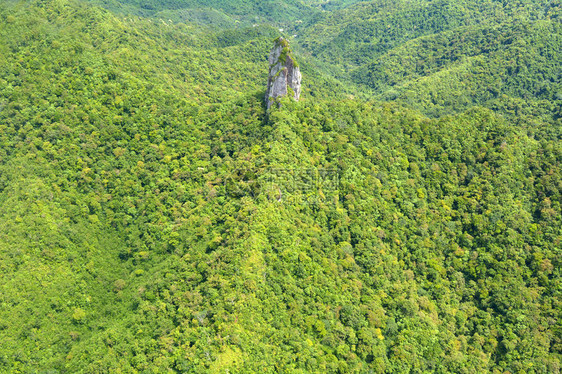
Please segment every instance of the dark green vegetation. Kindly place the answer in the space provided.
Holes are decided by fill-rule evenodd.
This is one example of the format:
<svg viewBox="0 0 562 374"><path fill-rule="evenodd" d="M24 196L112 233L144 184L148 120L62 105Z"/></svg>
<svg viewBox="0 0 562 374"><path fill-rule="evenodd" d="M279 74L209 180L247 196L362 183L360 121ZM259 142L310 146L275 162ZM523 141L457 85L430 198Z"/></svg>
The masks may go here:
<svg viewBox="0 0 562 374"><path fill-rule="evenodd" d="M324 64L324 69L353 85L357 85L356 90L367 90L368 96L383 100L398 100L430 116L440 116L454 112L460 112L476 105L501 110L505 115L514 112L518 116L531 112L538 117L549 117L559 109L562 98L562 49L561 2L548 0L503 2L478 0L467 1L437 0L433 1L376 1L361 3L356 6L325 15L324 19L309 27L299 40L304 54L307 50Z"/></svg>
<svg viewBox="0 0 562 374"><path fill-rule="evenodd" d="M560 2L452 2L364 3L340 11L356 15L336 28L335 18L310 7L313 14L301 31L325 29L327 35L379 21L384 13L391 27L414 23L417 4L431 10L418 20L424 32L390 34L387 47L364 54L358 44L348 45L349 38L304 34L299 56L305 84L302 103L288 102L266 116L263 97L267 78L267 55L276 32L268 26L211 31L198 26L114 14L77 1L41 0L1 3L0 14L0 373L179 373L228 372L559 373L562 359L561 250L562 132L560 70ZM259 13L250 1L228 11L248 18ZM360 93L398 102L385 103L350 99L364 85ZM378 38L384 31L377 26L364 32ZM342 58L327 66L336 55Z"/></svg>
<svg viewBox="0 0 562 374"><path fill-rule="evenodd" d="M175 20L182 20L193 21L214 27L234 27L238 24L259 24L265 22L271 22L278 23L298 20L303 17L310 17L314 11L297 0L272 0L268 1L252 0L248 1L230 0L122 0L89 0L120 12L171 18Z"/></svg>
<svg viewBox="0 0 562 374"><path fill-rule="evenodd" d="M87 0L120 13L159 17L176 21L184 21L193 22L213 28L234 28L256 24L268 23L283 27L295 22L300 23L313 17L321 12L322 2L293 0L247 0L243 1L237 0ZM329 8L339 7L356 1L335 1Z"/></svg>
<svg viewBox="0 0 562 374"><path fill-rule="evenodd" d="M360 2L360 0L334 0L328 1L320 0L223 0L86 0L120 13L172 18L173 20L193 22L216 28L238 27L244 25L265 23L294 28L318 16L326 9L330 10L339 9Z"/></svg>

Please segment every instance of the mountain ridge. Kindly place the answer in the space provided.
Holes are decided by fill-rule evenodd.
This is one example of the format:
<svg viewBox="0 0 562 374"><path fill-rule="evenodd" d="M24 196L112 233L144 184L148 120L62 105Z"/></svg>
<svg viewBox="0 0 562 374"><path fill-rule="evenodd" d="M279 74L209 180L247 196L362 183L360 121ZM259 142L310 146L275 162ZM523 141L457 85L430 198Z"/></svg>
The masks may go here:
<svg viewBox="0 0 562 374"><path fill-rule="evenodd" d="M561 123L554 76L541 59L537 70L554 79L539 102L523 103L516 96L481 107L482 103L442 106L434 119L416 101L378 101L346 79L332 75L300 49L295 52L306 78L301 101L286 100L268 113L263 99L267 80L267 56L277 29L270 26L216 30L204 26L113 13L80 1L45 0L0 5L0 333L0 371L72 373L125 372L358 372L517 372L554 373L560 370L562 345L560 301L562 172ZM387 53L397 62L422 40L430 46L465 36L457 30L412 41ZM487 62L480 48L509 38L513 27L503 26L472 49L479 62ZM449 61L471 61L452 48L428 68L433 74L448 74ZM544 40L555 30L524 22L532 31L529 41ZM406 86L425 73L403 69L416 77L402 81L400 68L389 79ZM517 45L524 57L545 49L525 40L533 48ZM424 103L426 90L408 98ZM444 92L442 98L462 97L462 93ZM476 86L490 77L478 77L470 76ZM554 28L554 16L543 24ZM552 38L548 49L560 45ZM375 74L366 77L383 83ZM469 27L466 35L479 34Z"/></svg>

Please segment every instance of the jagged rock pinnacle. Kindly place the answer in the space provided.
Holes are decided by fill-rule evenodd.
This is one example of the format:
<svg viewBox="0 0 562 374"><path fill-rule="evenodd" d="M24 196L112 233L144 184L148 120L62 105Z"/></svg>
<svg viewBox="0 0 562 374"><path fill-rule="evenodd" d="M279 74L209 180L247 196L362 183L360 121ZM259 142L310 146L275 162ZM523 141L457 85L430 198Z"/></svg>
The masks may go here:
<svg viewBox="0 0 562 374"><path fill-rule="evenodd" d="M300 97L302 76L299 68L292 54L286 39L280 37L275 40L273 48L269 56L269 75L266 96L267 109L269 109L274 102L280 97L289 95L298 101Z"/></svg>

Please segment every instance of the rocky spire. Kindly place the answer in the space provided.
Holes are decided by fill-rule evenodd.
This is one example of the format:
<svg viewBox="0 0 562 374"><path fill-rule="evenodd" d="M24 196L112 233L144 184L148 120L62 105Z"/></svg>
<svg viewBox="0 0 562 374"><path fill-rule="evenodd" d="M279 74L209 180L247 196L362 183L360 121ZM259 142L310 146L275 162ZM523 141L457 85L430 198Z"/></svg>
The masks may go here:
<svg viewBox="0 0 562 374"><path fill-rule="evenodd" d="M269 76L266 96L267 108L269 109L274 102L279 98L283 96L289 95L298 101L300 96L301 88L301 82L302 76L299 68L292 54L286 39L279 37L274 42L274 46L269 56Z"/></svg>

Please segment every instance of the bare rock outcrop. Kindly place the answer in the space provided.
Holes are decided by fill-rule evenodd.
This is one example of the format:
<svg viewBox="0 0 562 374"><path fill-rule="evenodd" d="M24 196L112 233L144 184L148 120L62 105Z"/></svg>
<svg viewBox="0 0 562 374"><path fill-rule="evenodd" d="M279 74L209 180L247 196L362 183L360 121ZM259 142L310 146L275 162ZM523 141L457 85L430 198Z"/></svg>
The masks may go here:
<svg viewBox="0 0 562 374"><path fill-rule="evenodd" d="M278 102L278 98L288 95L298 101L300 97L302 76L298 65L293 57L288 43L286 39L279 37L274 42L274 46L269 56L269 75L266 96L267 109L269 109L273 104Z"/></svg>

